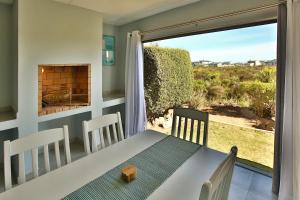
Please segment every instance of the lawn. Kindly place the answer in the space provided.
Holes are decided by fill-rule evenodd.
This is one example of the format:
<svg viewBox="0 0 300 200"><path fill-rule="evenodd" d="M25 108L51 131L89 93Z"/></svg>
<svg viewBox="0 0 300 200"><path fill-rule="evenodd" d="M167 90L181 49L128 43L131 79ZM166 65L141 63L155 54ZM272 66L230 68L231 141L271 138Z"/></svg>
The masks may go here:
<svg viewBox="0 0 300 200"><path fill-rule="evenodd" d="M237 146L239 150L238 153L238 157L242 159L239 160L244 163L261 169L270 172L273 167L274 141L274 137L273 133L252 129L239 127L237 126L225 124L217 122L209 121L208 142L208 147L223 152L228 153L233 145ZM162 131L167 134L170 134L170 129L161 129L158 131Z"/></svg>
<svg viewBox="0 0 300 200"><path fill-rule="evenodd" d="M209 127L208 144L209 147L223 152L228 152L231 146L236 145L239 149L238 153L238 157L246 160L253 161L252 165L270 171L262 166L258 166L254 163L257 163L263 165L269 168L273 168L274 141L274 137L273 133L257 130L247 128L243 128L236 126L219 123L210 121ZM249 161L245 163L250 164Z"/></svg>

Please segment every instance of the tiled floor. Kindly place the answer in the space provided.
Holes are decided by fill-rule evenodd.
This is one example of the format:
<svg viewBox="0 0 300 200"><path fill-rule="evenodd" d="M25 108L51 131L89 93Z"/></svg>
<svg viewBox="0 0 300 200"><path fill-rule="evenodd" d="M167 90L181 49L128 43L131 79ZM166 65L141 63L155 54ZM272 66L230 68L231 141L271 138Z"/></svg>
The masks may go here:
<svg viewBox="0 0 300 200"><path fill-rule="evenodd" d="M277 199L274 194L273 196L272 193L272 178L253 171L240 167L236 166L235 168L230 191L229 200L275 200Z"/></svg>
<svg viewBox="0 0 300 200"><path fill-rule="evenodd" d="M271 189L272 185L272 178L250 170L246 169L242 167L236 166L234 172L231 188L229 196L229 200L276 200L276 197L272 195ZM84 150L82 145L78 143L73 143L70 145L71 149L72 161L79 159L85 155ZM4 184L3 169L0 168L0 192L4 191ZM50 156L51 163L55 163L54 155ZM43 165L42 155L39 161L41 164L40 169ZM62 157L62 162L64 161L64 157Z"/></svg>

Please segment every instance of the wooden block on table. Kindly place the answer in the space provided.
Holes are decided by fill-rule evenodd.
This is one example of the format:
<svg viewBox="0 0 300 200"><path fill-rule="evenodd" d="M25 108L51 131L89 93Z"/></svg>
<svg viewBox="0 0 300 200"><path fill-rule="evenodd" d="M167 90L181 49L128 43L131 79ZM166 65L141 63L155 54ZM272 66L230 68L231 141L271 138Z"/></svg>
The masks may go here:
<svg viewBox="0 0 300 200"><path fill-rule="evenodd" d="M137 174L137 169L135 165L129 165L125 167L122 170L122 179L127 182L128 182L128 183L132 181L136 178Z"/></svg>

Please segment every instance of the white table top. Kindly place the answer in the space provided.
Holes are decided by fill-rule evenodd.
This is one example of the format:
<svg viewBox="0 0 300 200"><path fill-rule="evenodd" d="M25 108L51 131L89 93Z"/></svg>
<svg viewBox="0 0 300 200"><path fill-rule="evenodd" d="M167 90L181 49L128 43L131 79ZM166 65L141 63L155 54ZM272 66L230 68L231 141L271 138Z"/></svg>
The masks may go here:
<svg viewBox="0 0 300 200"><path fill-rule="evenodd" d="M164 138L167 135L154 131L147 131L143 134L140 134L120 142L91 155L82 158L70 164L34 179L5 192L0 194L0 199L11 200L23 199L26 200L47 200L60 199L64 197L108 171ZM224 154L202 147L193 155L170 177L155 191L149 197L149 199L183 199L187 200L198 199L203 182L207 180L220 162L225 158Z"/></svg>

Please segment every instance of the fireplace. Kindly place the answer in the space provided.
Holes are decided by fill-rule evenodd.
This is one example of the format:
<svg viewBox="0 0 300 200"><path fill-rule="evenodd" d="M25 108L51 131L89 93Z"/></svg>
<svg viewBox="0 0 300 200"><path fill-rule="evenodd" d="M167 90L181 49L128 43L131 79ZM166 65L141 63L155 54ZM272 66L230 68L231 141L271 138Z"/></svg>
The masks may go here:
<svg viewBox="0 0 300 200"><path fill-rule="evenodd" d="M39 116L59 112L65 111L91 105L90 104L91 80L91 74L90 64L76 64L74 65L39 65L39 81L38 86L39 90L38 99L38 112Z"/></svg>

